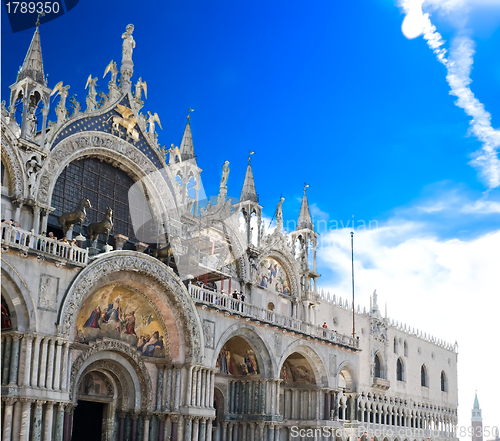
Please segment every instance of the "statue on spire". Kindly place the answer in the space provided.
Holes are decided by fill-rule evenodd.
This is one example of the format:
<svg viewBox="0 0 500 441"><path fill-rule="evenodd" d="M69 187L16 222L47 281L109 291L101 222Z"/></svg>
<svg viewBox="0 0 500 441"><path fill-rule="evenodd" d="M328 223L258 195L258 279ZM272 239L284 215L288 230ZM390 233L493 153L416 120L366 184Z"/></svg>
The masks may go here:
<svg viewBox="0 0 500 441"><path fill-rule="evenodd" d="M135 47L135 42L132 34L134 30L134 24L129 24L126 28L126 32L122 34L123 43L122 50L122 64L126 61L132 61L132 54Z"/></svg>

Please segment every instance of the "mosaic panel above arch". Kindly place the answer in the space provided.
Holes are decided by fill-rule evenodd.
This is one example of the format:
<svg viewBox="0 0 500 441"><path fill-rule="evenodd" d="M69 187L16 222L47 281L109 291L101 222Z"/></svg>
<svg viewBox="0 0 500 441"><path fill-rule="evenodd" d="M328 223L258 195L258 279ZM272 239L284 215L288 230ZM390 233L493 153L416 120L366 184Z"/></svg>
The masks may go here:
<svg viewBox="0 0 500 441"><path fill-rule="evenodd" d="M289 296L291 294L290 281L286 272L280 262L271 257L267 257L259 262L255 274L255 280L260 287L265 288L277 293Z"/></svg>
<svg viewBox="0 0 500 441"><path fill-rule="evenodd" d="M156 312L143 296L128 287L113 284L96 290L85 302L81 308L77 318L75 330L75 340L82 343L88 343L106 337L127 342L144 356L165 358L167 350L167 333L160 321Z"/></svg>

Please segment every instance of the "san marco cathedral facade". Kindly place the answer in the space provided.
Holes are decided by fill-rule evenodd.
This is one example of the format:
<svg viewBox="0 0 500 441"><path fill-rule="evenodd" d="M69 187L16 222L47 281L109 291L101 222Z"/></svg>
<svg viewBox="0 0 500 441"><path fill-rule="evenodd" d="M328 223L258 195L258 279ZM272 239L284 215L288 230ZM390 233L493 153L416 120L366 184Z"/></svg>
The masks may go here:
<svg viewBox="0 0 500 441"><path fill-rule="evenodd" d="M160 147L155 128L161 124L157 113L142 114L148 85L140 78L133 84L133 25L128 26L122 36L122 62L103 66L109 91L96 93L96 78L89 76L85 104L68 97L69 86L61 82L50 89L44 73L39 27L35 32L23 64L11 89L10 103L1 108L2 214L1 298L2 304L1 363L2 437L4 441L132 440L137 441L273 441L295 439L402 441L457 438L457 347L382 316L374 291L369 308L356 308L356 334L352 336L352 305L346 300L319 290L316 263L318 237L311 218L305 187L296 230L284 232L281 199L276 210L276 229L266 234L249 157L239 200L227 198L229 160L223 166L218 196L207 204L202 204L201 169L197 166L189 116L179 147ZM48 122L51 99L58 120Z"/></svg>

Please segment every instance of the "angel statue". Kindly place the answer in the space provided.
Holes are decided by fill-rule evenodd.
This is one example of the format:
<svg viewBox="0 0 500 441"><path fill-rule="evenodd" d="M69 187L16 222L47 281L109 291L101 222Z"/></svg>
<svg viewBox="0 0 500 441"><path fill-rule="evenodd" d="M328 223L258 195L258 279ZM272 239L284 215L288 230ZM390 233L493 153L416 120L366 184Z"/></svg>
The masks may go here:
<svg viewBox="0 0 500 441"><path fill-rule="evenodd" d="M118 71L116 64L117 63L112 60L111 61L106 68L104 73L103 80L110 71L111 74L111 82L115 84L116 84L116 82Z"/></svg>
<svg viewBox="0 0 500 441"><path fill-rule="evenodd" d="M62 122L66 118L67 114L67 110L65 105L69 92L70 85L64 86L62 81L57 84L52 91L50 96L56 95L56 98L60 94L61 98L59 103L56 109L56 114L58 117L58 122Z"/></svg>
<svg viewBox="0 0 500 441"><path fill-rule="evenodd" d="M98 77L92 78L92 75L89 75L85 88L85 89L89 88L89 90L88 95L86 100L87 106L87 111L91 110L91 111L96 109L97 103L96 98L97 94L96 89Z"/></svg>
<svg viewBox="0 0 500 441"><path fill-rule="evenodd" d="M147 83L144 81L142 81L142 77L141 79L140 77L135 86L135 99L141 100L141 91L144 91L145 98L147 99Z"/></svg>
<svg viewBox="0 0 500 441"><path fill-rule="evenodd" d="M229 165L229 161L226 160L222 168L223 168L223 172L221 181L220 186L222 188L226 187L229 173L230 171Z"/></svg>
<svg viewBox="0 0 500 441"><path fill-rule="evenodd" d="M163 129L162 128L159 117L155 111L154 116L149 110L148 113L149 117L147 122L149 125L149 133L152 134L155 132L155 123L156 121L159 125L161 129Z"/></svg>
<svg viewBox="0 0 500 441"><path fill-rule="evenodd" d="M132 34L134 30L134 25L130 24L126 28L126 32L122 34L123 43L122 52L122 65L124 61L132 61L132 53L135 46L135 42L133 38Z"/></svg>

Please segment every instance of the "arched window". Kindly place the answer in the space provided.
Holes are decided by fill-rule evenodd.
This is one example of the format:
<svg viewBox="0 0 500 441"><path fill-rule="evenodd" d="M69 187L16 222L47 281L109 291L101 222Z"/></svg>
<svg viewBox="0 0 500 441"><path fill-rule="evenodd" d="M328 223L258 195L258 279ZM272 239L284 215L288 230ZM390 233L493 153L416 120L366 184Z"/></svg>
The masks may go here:
<svg viewBox="0 0 500 441"><path fill-rule="evenodd" d="M408 347L406 339L404 342L404 356L407 357L408 355Z"/></svg>
<svg viewBox="0 0 500 441"><path fill-rule="evenodd" d="M395 336L394 341L394 353L396 354L398 353L397 346L397 339Z"/></svg>
<svg viewBox="0 0 500 441"><path fill-rule="evenodd" d="M421 370L421 386L426 387L428 387L427 380L427 374L426 370L425 365L422 365Z"/></svg>
<svg viewBox="0 0 500 441"><path fill-rule="evenodd" d="M397 361L397 380L400 381L404 381L404 374L403 363L400 357Z"/></svg>
<svg viewBox="0 0 500 441"><path fill-rule="evenodd" d="M443 370L441 373L441 391L446 392L447 392L447 383L446 376Z"/></svg>
<svg viewBox="0 0 500 441"><path fill-rule="evenodd" d="M377 378L382 378L382 369L380 357L379 353L377 352L375 356L374 362L375 366L374 371L374 376Z"/></svg>

